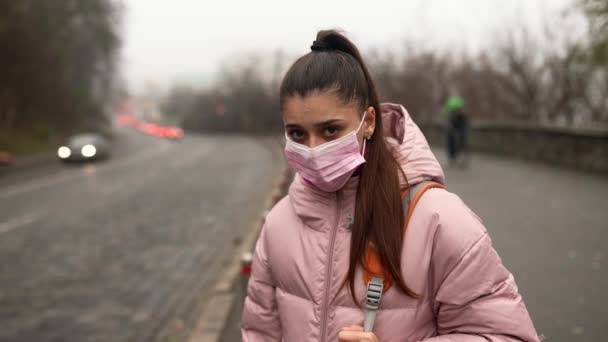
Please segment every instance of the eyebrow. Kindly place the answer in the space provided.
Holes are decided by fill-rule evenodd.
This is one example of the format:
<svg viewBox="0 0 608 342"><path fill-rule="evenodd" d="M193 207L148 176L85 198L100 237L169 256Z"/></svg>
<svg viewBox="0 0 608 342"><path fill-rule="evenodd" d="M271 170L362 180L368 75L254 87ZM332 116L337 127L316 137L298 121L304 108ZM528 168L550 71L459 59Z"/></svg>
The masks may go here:
<svg viewBox="0 0 608 342"><path fill-rule="evenodd" d="M321 128L332 125L344 123L345 121L346 120L338 119L330 119L332 120L328 120L314 124L315 127L320 128ZM290 123L285 125L286 128L302 128L302 126L297 124L292 124Z"/></svg>

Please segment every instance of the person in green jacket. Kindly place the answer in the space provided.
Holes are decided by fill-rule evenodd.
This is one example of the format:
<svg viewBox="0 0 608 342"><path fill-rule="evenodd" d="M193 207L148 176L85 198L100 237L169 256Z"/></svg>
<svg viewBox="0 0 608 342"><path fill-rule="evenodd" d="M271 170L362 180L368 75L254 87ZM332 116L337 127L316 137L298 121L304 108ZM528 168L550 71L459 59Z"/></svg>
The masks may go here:
<svg viewBox="0 0 608 342"><path fill-rule="evenodd" d="M468 116L464 110L465 103L463 98L459 96L453 96L448 99L444 109L448 116L447 137L447 148L450 165L458 162L465 166L468 164L468 158L466 157L469 125L469 121Z"/></svg>

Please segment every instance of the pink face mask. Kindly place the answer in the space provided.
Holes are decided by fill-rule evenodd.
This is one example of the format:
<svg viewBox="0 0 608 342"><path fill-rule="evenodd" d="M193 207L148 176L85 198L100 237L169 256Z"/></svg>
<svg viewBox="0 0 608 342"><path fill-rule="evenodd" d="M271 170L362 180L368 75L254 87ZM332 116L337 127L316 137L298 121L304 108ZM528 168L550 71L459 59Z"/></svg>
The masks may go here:
<svg viewBox="0 0 608 342"><path fill-rule="evenodd" d="M334 192L342 188L359 166L366 162L360 151L360 146L358 142L357 135L361 128L365 118L366 112L364 112L361 122L357 130L341 138L325 143L314 148L310 148L304 145L294 142L286 135L285 155L290 166L307 181L311 183L318 188L326 192ZM363 154L365 154L365 139L363 145Z"/></svg>

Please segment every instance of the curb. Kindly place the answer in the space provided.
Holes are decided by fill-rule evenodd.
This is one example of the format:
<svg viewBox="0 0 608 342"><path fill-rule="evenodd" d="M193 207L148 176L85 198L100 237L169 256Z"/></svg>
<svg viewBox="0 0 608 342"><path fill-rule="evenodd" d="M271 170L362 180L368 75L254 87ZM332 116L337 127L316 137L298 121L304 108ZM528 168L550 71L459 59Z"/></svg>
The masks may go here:
<svg viewBox="0 0 608 342"><path fill-rule="evenodd" d="M219 342L230 318L230 314L238 303L239 298L234 290L236 285L241 279L241 255L253 250L258 237L268 212L284 195L292 177L292 172L287 166L283 166L283 169L280 174L281 179L274 184L273 189L264 202L264 208L266 208L261 215L260 219L255 222L251 228L236 252L237 257L232 260L224 273L212 287L212 290L207 301L206 307L201 314L191 336L186 340L189 342Z"/></svg>

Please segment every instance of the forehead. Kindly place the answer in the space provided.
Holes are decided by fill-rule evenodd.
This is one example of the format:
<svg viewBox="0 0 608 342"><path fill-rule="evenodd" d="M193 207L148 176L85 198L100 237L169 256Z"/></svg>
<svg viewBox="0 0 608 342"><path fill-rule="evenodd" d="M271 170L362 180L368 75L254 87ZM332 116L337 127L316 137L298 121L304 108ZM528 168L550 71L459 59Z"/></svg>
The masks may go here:
<svg viewBox="0 0 608 342"><path fill-rule="evenodd" d="M329 92L320 92L316 91L304 96L292 96L286 99L283 109L283 119L285 123L296 123L301 124L321 122L334 119L353 120L358 120L359 116L357 104L353 101L345 103L333 93Z"/></svg>

